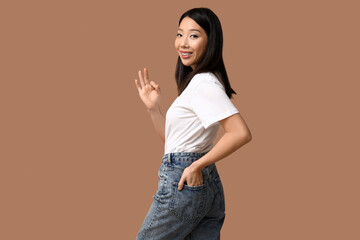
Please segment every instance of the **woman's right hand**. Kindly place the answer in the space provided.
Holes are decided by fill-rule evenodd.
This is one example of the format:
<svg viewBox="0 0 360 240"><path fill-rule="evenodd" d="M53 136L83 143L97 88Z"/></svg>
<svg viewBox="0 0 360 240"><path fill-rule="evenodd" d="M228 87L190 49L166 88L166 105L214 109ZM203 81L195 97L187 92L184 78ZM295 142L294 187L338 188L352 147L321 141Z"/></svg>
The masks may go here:
<svg viewBox="0 0 360 240"><path fill-rule="evenodd" d="M153 81L149 82L148 70L144 67L144 78L143 78L141 70L140 69L138 73L139 75L139 81L135 78L135 83L139 93L139 95L141 99L145 105L148 111L149 110L153 110L159 107L160 101L160 96L161 94L159 85L157 84Z"/></svg>

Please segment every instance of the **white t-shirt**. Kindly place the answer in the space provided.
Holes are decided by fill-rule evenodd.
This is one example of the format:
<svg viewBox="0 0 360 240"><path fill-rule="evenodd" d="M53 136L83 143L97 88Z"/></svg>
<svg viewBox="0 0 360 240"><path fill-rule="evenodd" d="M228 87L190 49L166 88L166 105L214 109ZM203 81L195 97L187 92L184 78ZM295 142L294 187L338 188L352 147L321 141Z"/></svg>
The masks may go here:
<svg viewBox="0 0 360 240"><path fill-rule="evenodd" d="M216 76L210 72L196 74L182 93L177 97L168 110L166 114L165 127L165 154L172 152L196 152L200 153L209 151L213 146L213 142L215 139L220 125L219 121L239 112L228 97L223 86Z"/></svg>

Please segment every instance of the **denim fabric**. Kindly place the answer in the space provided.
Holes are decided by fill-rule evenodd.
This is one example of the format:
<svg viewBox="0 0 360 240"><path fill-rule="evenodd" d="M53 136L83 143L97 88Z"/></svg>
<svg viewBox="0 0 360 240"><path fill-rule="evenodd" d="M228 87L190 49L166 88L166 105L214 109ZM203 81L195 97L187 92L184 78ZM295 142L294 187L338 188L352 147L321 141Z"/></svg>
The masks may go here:
<svg viewBox="0 0 360 240"><path fill-rule="evenodd" d="M225 210L224 193L223 188L215 163L208 166L202 169L203 179L204 184L200 186L189 186L185 184L182 190L178 191L178 184L185 168L207 153L198 153L182 152L180 153L169 153L164 155L162 159L162 164L158 172L158 188L153 198L152 204L137 235L137 240L214 240L220 239L220 233L225 217Z"/></svg>

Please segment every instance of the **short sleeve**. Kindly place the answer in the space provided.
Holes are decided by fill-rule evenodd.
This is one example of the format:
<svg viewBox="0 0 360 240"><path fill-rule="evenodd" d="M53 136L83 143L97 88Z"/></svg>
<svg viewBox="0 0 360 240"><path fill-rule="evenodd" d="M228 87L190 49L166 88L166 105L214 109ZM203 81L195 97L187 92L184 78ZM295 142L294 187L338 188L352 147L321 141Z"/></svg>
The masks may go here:
<svg viewBox="0 0 360 240"><path fill-rule="evenodd" d="M219 121L239 112L226 94L222 85L212 81L207 82L202 82L197 85L191 97L190 105L202 123L205 129L214 123Z"/></svg>

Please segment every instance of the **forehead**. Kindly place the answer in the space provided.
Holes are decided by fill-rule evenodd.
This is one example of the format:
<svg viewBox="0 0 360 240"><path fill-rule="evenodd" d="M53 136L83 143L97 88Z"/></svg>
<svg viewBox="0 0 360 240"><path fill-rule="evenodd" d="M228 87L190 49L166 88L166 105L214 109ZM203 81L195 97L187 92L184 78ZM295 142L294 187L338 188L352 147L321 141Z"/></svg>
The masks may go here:
<svg viewBox="0 0 360 240"><path fill-rule="evenodd" d="M179 26L179 30L180 29L187 31L197 29L195 30L203 31L203 30L200 25L197 24L194 20L189 17L185 17L181 22Z"/></svg>

